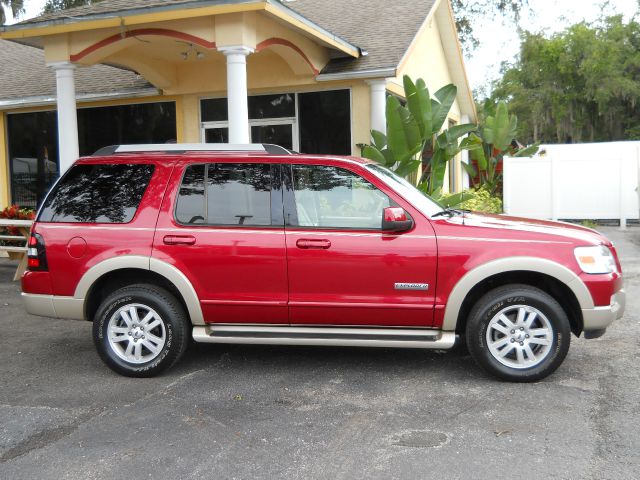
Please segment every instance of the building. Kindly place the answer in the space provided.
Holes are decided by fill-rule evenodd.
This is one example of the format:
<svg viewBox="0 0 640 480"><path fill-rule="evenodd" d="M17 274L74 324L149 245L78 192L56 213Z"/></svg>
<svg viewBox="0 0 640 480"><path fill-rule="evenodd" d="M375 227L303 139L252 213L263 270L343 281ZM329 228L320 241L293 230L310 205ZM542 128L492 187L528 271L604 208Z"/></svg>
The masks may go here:
<svg viewBox="0 0 640 480"><path fill-rule="evenodd" d="M276 143L305 153L360 154L358 144L370 142L369 129L385 130L385 95L403 96L402 75L424 78L432 92L450 82L458 86L458 97L450 113L449 125L477 119L449 0L162 0L112 0L41 16L15 25L0 27L0 125L0 206L13 202L35 207L53 180L80 155L87 155L108 144L182 142ZM459 190L463 180L458 158L449 168L449 189Z"/></svg>

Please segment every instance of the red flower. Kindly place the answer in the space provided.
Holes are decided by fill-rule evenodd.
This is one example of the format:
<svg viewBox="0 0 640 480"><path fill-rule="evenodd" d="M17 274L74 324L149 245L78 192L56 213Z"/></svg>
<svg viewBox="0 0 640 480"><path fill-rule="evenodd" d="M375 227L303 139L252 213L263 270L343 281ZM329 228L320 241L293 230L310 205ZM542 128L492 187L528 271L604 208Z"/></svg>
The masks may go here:
<svg viewBox="0 0 640 480"><path fill-rule="evenodd" d="M21 208L19 205L15 204L5 208L5 209L0 212L0 218L22 220L31 220L35 218L35 210L28 208ZM18 229L14 227L8 227L4 229L0 228L0 234L16 235L14 236L21 235Z"/></svg>

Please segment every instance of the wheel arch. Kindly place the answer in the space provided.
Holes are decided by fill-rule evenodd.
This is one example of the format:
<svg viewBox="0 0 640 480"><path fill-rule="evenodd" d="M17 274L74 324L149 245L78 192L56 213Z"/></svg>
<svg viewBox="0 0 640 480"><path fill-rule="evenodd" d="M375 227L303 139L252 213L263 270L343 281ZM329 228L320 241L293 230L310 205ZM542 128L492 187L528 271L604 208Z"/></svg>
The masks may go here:
<svg viewBox="0 0 640 480"><path fill-rule="evenodd" d="M129 284L147 281L154 284L159 284L170 290L184 306L193 325L205 325L201 307L196 291L187 277L176 267L160 260L148 257L128 255L107 259L91 267L83 276L78 284L74 293L74 298L83 300L83 310L86 319L91 320L93 311L97 308L96 304L101 297L101 286L105 286L110 281L122 286Z"/></svg>
<svg viewBox="0 0 640 480"><path fill-rule="evenodd" d="M474 302L489 289L509 283L524 283L539 287L551 294L556 298L566 311L570 319L573 332L578 336L582 330L582 309L589 309L594 307L593 299L587 288L577 275L566 267L558 263L545 259L533 257L509 257L485 263L467 272L456 284L452 290L446 305L442 329L446 331L456 331L467 322L465 316L469 312Z"/></svg>

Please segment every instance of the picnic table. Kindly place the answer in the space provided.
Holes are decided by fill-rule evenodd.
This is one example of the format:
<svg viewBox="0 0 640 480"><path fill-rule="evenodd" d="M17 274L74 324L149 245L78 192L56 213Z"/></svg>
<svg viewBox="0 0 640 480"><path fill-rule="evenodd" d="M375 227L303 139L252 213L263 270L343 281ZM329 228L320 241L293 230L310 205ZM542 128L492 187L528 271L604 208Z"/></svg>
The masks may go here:
<svg viewBox="0 0 640 480"><path fill-rule="evenodd" d="M15 228L19 231L20 235L0 235L0 240L9 241L12 245L0 245L0 251L6 251L10 258L19 260L19 264L14 277L14 281L19 280L26 269L28 260L27 253L30 230L33 224L33 220L0 219L0 228L7 227L11 227Z"/></svg>

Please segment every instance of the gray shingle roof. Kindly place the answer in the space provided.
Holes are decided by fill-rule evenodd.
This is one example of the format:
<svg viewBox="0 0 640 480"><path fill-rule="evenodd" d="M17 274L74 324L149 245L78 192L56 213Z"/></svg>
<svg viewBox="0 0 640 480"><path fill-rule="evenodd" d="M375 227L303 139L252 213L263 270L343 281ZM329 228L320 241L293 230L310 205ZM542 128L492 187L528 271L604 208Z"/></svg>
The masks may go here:
<svg viewBox="0 0 640 480"><path fill-rule="evenodd" d="M70 18L99 15L134 10L169 6L183 4L193 4L194 9L199 6L197 1L191 0L102 0L89 5L77 7L55 12L42 14L35 18L20 22L20 24L28 24ZM244 0L220 0L218 3L240 3Z"/></svg>
<svg viewBox="0 0 640 480"><path fill-rule="evenodd" d="M397 66L422 24L433 7L435 0L294 0L281 3L321 27L368 52L367 56L356 59L334 59L323 69L322 74L343 73L354 73L383 68L393 68ZM97 15L107 15L111 13L133 11L141 9L175 7L198 7L200 2L192 0L105 0L88 6L78 7L41 16L21 23L29 24L81 17L85 18ZM219 0L219 3L240 3L246 0ZM216 3L215 0L206 0L208 4Z"/></svg>
<svg viewBox="0 0 640 480"><path fill-rule="evenodd" d="M368 52L368 56L357 59L333 59L322 72L324 74L353 72L397 66L434 5L434 0L297 0L286 5L317 24Z"/></svg>
<svg viewBox="0 0 640 480"><path fill-rule="evenodd" d="M0 102L29 97L55 97L56 93L55 72L45 64L44 52L40 49L0 39L0 98ZM154 88L150 84L130 71L105 65L97 65L90 67L77 68L76 73L76 90L78 95L89 94L97 96L102 95L106 96L119 92L129 92L134 93Z"/></svg>

